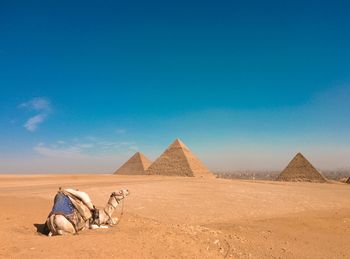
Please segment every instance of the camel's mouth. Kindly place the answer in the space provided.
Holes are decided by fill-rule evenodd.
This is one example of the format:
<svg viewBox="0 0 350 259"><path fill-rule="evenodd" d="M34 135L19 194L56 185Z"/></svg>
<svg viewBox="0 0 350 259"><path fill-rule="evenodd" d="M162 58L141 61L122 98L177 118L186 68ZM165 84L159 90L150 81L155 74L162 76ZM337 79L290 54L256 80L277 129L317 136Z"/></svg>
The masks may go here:
<svg viewBox="0 0 350 259"><path fill-rule="evenodd" d="M130 193L130 191L128 190L122 190L122 192L124 196L128 196Z"/></svg>

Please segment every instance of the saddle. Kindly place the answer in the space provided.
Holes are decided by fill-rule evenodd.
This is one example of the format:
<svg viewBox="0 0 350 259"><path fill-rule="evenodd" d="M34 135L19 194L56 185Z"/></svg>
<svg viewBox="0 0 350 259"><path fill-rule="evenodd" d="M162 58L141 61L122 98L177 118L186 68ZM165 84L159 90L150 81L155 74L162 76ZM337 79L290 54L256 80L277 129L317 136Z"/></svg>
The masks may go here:
<svg viewBox="0 0 350 259"><path fill-rule="evenodd" d="M75 207L72 202L71 199L64 193L65 192L59 191L56 195L54 199L54 204L51 211L49 215L50 216L53 214L58 214L66 216L71 216L74 212Z"/></svg>

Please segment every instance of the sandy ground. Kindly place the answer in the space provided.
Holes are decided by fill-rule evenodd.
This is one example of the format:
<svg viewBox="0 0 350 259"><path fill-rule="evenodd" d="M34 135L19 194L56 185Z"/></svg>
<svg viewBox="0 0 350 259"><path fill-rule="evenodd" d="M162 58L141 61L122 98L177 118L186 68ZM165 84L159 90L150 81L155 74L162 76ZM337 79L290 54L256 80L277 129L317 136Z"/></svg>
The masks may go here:
<svg viewBox="0 0 350 259"><path fill-rule="evenodd" d="M253 181L145 176L85 175L55 175L19 176L1 175L0 180L0 203L2 210L0 217L0 258L225 258L350 258L350 185L341 184L288 183L261 181ZM59 186L76 188L88 192L96 205L102 207L106 202L110 193L121 188L128 188L132 192L125 202L124 213L118 226L109 229L89 230L73 236L48 237L37 233L36 224L42 224L51 208L53 198ZM120 215L121 208L115 212L116 217Z"/></svg>

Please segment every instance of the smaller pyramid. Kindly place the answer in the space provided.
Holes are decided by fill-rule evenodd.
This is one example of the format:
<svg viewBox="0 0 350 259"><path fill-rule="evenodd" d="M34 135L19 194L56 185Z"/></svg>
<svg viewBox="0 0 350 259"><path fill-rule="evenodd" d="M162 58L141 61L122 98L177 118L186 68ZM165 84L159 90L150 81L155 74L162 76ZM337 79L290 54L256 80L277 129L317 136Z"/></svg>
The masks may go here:
<svg viewBox="0 0 350 259"><path fill-rule="evenodd" d="M288 165L281 173L277 178L278 181L282 181L305 182L327 182L326 178L300 153L298 153L290 162Z"/></svg>
<svg viewBox="0 0 350 259"><path fill-rule="evenodd" d="M349 177L346 182L348 184L350 184L350 177Z"/></svg>
<svg viewBox="0 0 350 259"><path fill-rule="evenodd" d="M129 175L142 175L146 174L146 169L151 165L151 161L145 156L141 153L137 152L126 162L116 171L115 170L114 174Z"/></svg>
<svg viewBox="0 0 350 259"><path fill-rule="evenodd" d="M202 163L199 159L195 157L186 145L180 140L176 139L164 152L152 165L148 168L147 173L151 175L159 175L178 176L201 177L213 177L213 175Z"/></svg>

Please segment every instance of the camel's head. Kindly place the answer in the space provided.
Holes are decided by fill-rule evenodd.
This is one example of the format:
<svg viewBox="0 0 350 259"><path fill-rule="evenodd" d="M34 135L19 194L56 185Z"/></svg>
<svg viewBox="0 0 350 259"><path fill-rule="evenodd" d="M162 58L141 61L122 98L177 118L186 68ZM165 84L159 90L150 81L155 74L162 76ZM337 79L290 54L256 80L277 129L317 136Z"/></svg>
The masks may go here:
<svg viewBox="0 0 350 259"><path fill-rule="evenodd" d="M129 195L130 194L129 190L125 189L123 189L112 193L111 196L116 197L118 199L122 199Z"/></svg>

